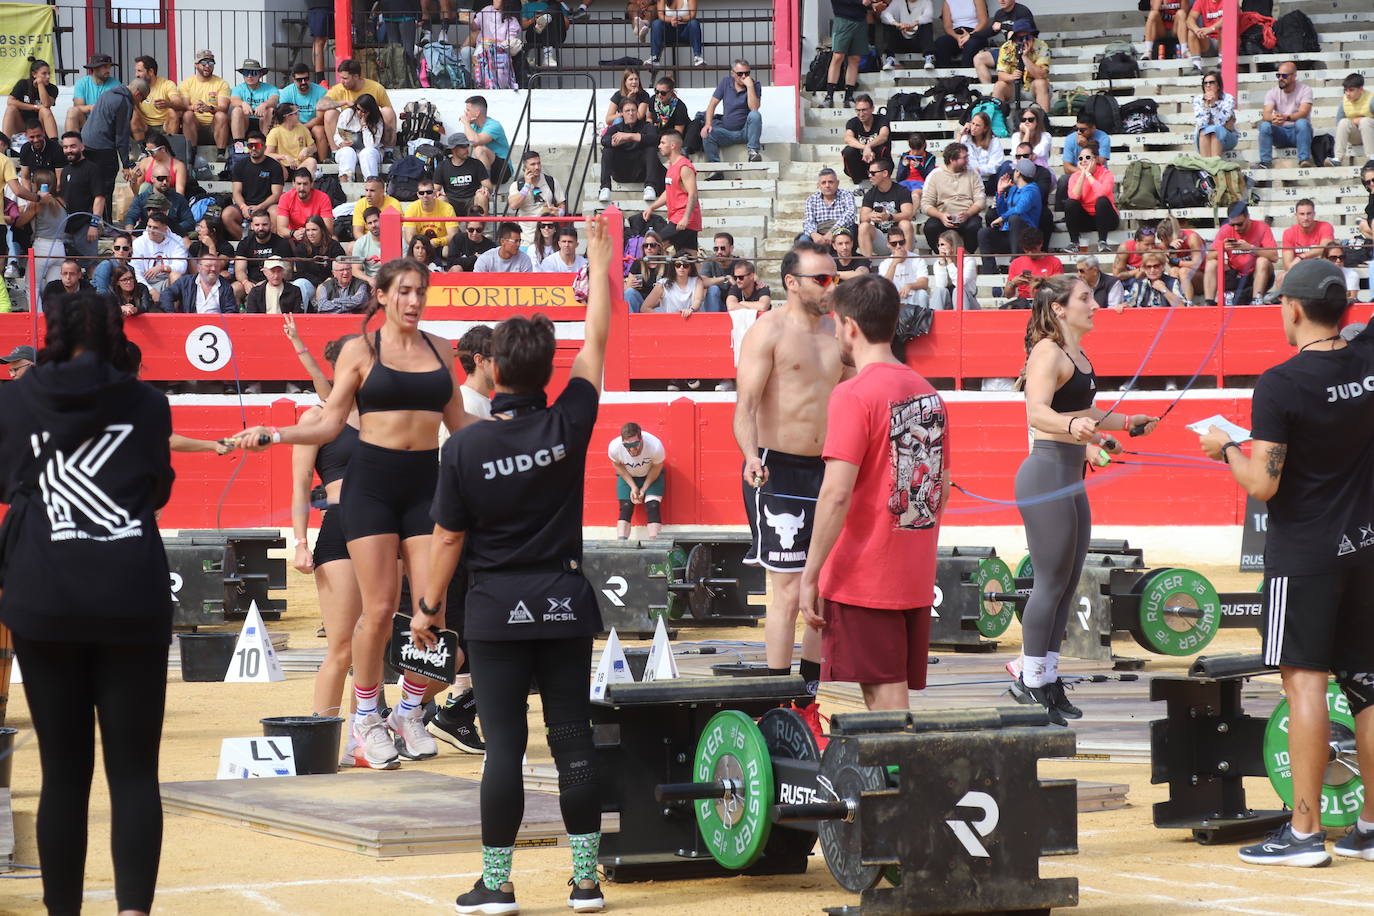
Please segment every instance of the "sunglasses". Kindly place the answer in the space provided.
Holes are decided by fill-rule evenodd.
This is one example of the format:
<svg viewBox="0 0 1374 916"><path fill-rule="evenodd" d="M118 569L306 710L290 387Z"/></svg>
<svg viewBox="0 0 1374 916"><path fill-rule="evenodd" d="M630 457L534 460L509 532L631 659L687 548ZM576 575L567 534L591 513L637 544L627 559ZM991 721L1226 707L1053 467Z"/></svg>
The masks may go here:
<svg viewBox="0 0 1374 916"><path fill-rule="evenodd" d="M1086 155L1084 156L1080 156L1078 160L1080 162L1093 162L1095 157L1091 155Z"/></svg>
<svg viewBox="0 0 1374 916"><path fill-rule="evenodd" d="M542 223L537 227L541 230L548 230L556 228L554 224L548 223L546 224Z"/></svg>
<svg viewBox="0 0 1374 916"><path fill-rule="evenodd" d="M111 250L120 251L131 251L131 245L113 245Z"/></svg>
<svg viewBox="0 0 1374 916"><path fill-rule="evenodd" d="M1211 79L1213 80L1204 80L1202 84L1203 86L1216 85L1220 85L1220 82L1217 80Z"/></svg>
<svg viewBox="0 0 1374 916"><path fill-rule="evenodd" d="M888 170L885 169L871 169L868 173L869 177L874 177L883 174Z"/></svg>
<svg viewBox="0 0 1374 916"><path fill-rule="evenodd" d="M729 250L729 246L714 246L712 250L719 252L724 252Z"/></svg>
<svg viewBox="0 0 1374 916"><path fill-rule="evenodd" d="M633 449L641 447L643 444L642 440L635 440L631 441L623 441L623 446L627 449Z"/></svg>
<svg viewBox="0 0 1374 916"><path fill-rule="evenodd" d="M265 144L261 142L251 142L247 143L247 149L261 149L265 148Z"/></svg>
<svg viewBox="0 0 1374 916"><path fill-rule="evenodd" d="M1279 72L1275 74L1275 78L1280 80L1292 78L1296 74L1292 74Z"/></svg>
<svg viewBox="0 0 1374 916"><path fill-rule="evenodd" d="M680 269L690 269L692 265L691 262L683 262L675 262L675 268Z"/></svg>
<svg viewBox="0 0 1374 916"><path fill-rule="evenodd" d="M1028 159L1033 158L1033 154L1021 154L1017 153L1014 158L1017 160Z"/></svg>
<svg viewBox="0 0 1374 916"><path fill-rule="evenodd" d="M834 274L794 274L793 276L800 278L810 279L822 288L827 288L837 281L838 277Z"/></svg>
<svg viewBox="0 0 1374 916"><path fill-rule="evenodd" d="M239 72L246 77L254 77L261 76L264 71L260 70L243 70Z"/></svg>
<svg viewBox="0 0 1374 916"><path fill-rule="evenodd" d="M294 77L294 82L310 82L310 75L302 75Z"/></svg>
<svg viewBox="0 0 1374 916"><path fill-rule="evenodd" d="M1364 186L1369 187L1374 186L1374 178L1370 178L1368 179L1364 179L1362 183Z"/></svg>
<svg viewBox="0 0 1374 916"><path fill-rule="evenodd" d="M433 189L428 190L421 190L417 191L418 196L426 196L424 197L432 196L436 193Z"/></svg>
<svg viewBox="0 0 1374 916"><path fill-rule="evenodd" d="M131 283L135 282L136 278L132 275L126 275L121 277L119 283L127 282Z"/></svg>
<svg viewBox="0 0 1374 916"><path fill-rule="evenodd" d="M1033 116L1029 116L1021 118L1021 123L1037 123L1038 119Z"/></svg>
<svg viewBox="0 0 1374 916"><path fill-rule="evenodd" d="M469 227L465 230L469 233L480 233L483 231L481 226L476 226L474 227Z"/></svg>
<svg viewBox="0 0 1374 916"><path fill-rule="evenodd" d="M906 243L905 239L889 239L888 243L890 247L905 247Z"/></svg>
<svg viewBox="0 0 1374 916"><path fill-rule="evenodd" d="M167 182L169 179L169 177L165 175L158 175L154 177L154 181L161 182Z"/></svg>
<svg viewBox="0 0 1374 916"><path fill-rule="evenodd" d="M743 281L748 278L751 274L741 274L739 275L732 275L732 278L737 281Z"/></svg>
<svg viewBox="0 0 1374 916"><path fill-rule="evenodd" d="M660 96L665 97L671 94L671 90L665 89L657 89L656 94Z"/></svg>
<svg viewBox="0 0 1374 916"><path fill-rule="evenodd" d="M646 242L642 244L644 248L654 248L656 249L660 247L660 243L654 242Z"/></svg>
<svg viewBox="0 0 1374 916"><path fill-rule="evenodd" d="M1339 263L1344 263L1345 259L1343 255L1338 255L1334 256L1328 256L1327 259L1329 261Z"/></svg>
<svg viewBox="0 0 1374 916"><path fill-rule="evenodd" d="M205 59L197 61L197 65L204 66L214 66L216 62L212 59Z"/></svg>
<svg viewBox="0 0 1374 916"><path fill-rule="evenodd" d="M743 71L734 71L734 75L742 77L746 77L751 74L751 70L745 70Z"/></svg>

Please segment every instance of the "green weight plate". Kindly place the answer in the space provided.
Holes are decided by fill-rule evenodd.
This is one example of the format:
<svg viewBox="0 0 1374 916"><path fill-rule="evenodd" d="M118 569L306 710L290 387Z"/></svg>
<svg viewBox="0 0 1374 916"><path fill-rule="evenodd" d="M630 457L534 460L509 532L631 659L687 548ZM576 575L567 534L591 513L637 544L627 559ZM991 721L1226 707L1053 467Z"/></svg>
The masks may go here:
<svg viewBox="0 0 1374 916"><path fill-rule="evenodd" d="M836 881L847 890L856 893L875 887L881 878L883 867L876 865L865 865L862 861L861 826L857 819L853 822L836 821L820 821L819 826L821 845L828 867ZM888 784L888 774L883 767L859 765L857 740L841 737L830 740L822 757L821 776L828 780L838 798L860 800L862 792L884 789Z"/></svg>
<svg viewBox="0 0 1374 916"><path fill-rule="evenodd" d="M1149 651L1164 655L1181 656L1196 654L1206 647L1215 636L1221 619L1220 601L1216 590L1204 576L1191 570L1171 567L1143 577L1134 589L1139 595L1138 614L1131 620L1130 631L1138 644Z"/></svg>
<svg viewBox="0 0 1374 916"><path fill-rule="evenodd" d="M1015 585L1009 566L998 557L988 557L980 561L970 580L981 593L1012 593ZM1000 636L1008 629L1013 615L1014 602L979 597L979 614L975 626L984 637L993 638Z"/></svg>
<svg viewBox="0 0 1374 916"><path fill-rule="evenodd" d="M1354 748L1354 721L1347 698L1334 681L1329 683L1326 696L1331 723L1331 759L1324 772L1321 802L1321 825L1329 827L1346 827L1355 823L1362 809L1364 792ZM1272 787L1288 807L1293 803L1292 773L1288 747L1289 706L1285 698L1279 704L1269 718L1264 734L1263 747L1265 768Z"/></svg>
<svg viewBox="0 0 1374 916"><path fill-rule="evenodd" d="M700 783L726 779L735 781L739 790L726 799L705 799L695 802L695 813L699 831L714 859L724 867L735 870L745 869L759 858L769 837L772 824L769 815L775 796L774 776L769 751L762 733L749 716L737 710L723 710L709 720L699 739L694 763L693 778Z"/></svg>
<svg viewBox="0 0 1374 916"><path fill-rule="evenodd" d="M668 571L664 578L671 582L680 578L685 571L687 560L687 553L683 548L675 546L667 553L667 563ZM675 620L682 618L687 611L687 601L676 592L669 591L667 598L667 614L670 619Z"/></svg>
<svg viewBox="0 0 1374 916"><path fill-rule="evenodd" d="M1015 572L1015 577L1019 579L1028 579L1034 577L1033 565L1029 553L1019 562Z"/></svg>

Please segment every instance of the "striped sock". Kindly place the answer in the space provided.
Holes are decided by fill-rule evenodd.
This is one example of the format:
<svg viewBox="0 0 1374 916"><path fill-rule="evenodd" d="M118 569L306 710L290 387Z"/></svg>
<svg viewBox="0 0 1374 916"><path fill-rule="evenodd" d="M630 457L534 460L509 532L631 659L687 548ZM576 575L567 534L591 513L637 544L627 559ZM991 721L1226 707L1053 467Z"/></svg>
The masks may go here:
<svg viewBox="0 0 1374 916"><path fill-rule="evenodd" d="M378 710L378 700L380 692L380 683L364 688L355 683L356 715L358 719L370 714L375 714Z"/></svg>
<svg viewBox="0 0 1374 916"><path fill-rule="evenodd" d="M415 716L420 714L419 710L423 705L423 697L427 686L423 683L416 683L407 676L403 676L400 685L403 694L398 707L399 714L403 716Z"/></svg>

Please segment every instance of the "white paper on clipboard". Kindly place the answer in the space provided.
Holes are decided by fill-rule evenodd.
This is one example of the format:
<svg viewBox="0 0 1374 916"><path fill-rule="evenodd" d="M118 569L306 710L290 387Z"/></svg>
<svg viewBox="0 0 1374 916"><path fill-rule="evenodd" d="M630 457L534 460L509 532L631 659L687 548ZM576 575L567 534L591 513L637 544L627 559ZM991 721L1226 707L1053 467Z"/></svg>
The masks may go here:
<svg viewBox="0 0 1374 916"><path fill-rule="evenodd" d="M1210 428L1214 426L1223 431L1235 442L1242 443L1251 440L1250 431L1237 425L1221 415L1217 414L1187 425L1187 428L1201 435L1206 434Z"/></svg>

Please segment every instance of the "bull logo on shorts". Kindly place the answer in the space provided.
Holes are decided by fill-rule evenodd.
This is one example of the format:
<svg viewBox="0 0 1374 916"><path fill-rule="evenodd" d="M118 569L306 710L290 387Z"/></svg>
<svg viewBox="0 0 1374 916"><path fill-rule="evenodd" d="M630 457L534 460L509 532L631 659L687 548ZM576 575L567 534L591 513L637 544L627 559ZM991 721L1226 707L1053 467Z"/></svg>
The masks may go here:
<svg viewBox="0 0 1374 916"><path fill-rule="evenodd" d="M784 549L789 549L794 546L797 535L805 524L805 511L795 514L785 513L773 513L766 505L764 508L766 521L778 534L780 546Z"/></svg>

